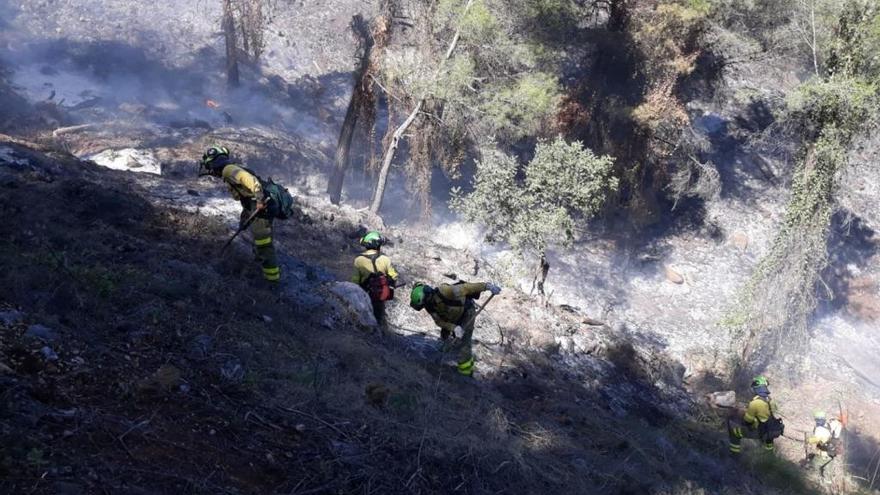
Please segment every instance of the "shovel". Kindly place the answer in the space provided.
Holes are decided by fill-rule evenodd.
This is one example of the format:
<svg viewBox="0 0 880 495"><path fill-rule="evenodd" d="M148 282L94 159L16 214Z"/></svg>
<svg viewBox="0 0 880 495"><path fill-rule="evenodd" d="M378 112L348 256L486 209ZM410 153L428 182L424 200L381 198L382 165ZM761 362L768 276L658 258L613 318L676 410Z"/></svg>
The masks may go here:
<svg viewBox="0 0 880 495"><path fill-rule="evenodd" d="M271 197L267 197L265 201L262 205L257 207L253 213L243 222L239 228L234 234L224 245L221 250L220 254L222 255L235 238L249 227L260 213L266 208L269 201L271 201Z"/></svg>

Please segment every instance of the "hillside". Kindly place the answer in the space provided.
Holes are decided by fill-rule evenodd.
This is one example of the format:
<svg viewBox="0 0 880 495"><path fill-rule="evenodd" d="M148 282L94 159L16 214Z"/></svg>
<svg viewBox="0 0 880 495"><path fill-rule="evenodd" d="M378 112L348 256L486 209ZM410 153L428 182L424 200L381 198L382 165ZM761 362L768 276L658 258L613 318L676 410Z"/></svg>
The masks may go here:
<svg viewBox="0 0 880 495"><path fill-rule="evenodd" d="M233 1L267 6L261 56L240 55L241 84L232 88L226 81L221 2L63 0L0 3L0 269L0 493L534 493L683 494L874 493L880 446L880 235L880 142L873 117L841 154L849 165L837 172L822 251L828 257L810 290L817 302L803 323L807 346L794 340L790 322L781 326L781 348L749 355L730 323L744 292L777 247L816 143L785 116L831 55L812 60L784 45L786 10L807 3L697 1L597 2L527 0L505 8L503 1ZM472 191L487 143L467 140L466 133L491 135L496 150L518 161L517 180L540 142L565 135L616 159L620 188L593 218L576 218L570 244L554 243L545 252L550 268L544 296L534 293L535 254L448 207L453 186ZM277 290L266 286L254 264L248 232L221 254L241 211L218 180L196 177L197 159L213 144L228 146L247 166L288 186L296 199L297 217L276 224L284 281ZM438 351L439 334L429 316L407 306L412 282L495 281L505 287L478 319L475 379L456 376L453 358ZM758 373L767 374L787 430L768 458L750 441L741 460L727 453L726 419L737 411L709 406L705 395L734 389L741 407L749 397L748 380ZM378 228L391 240L385 250L407 283L389 306L386 332L371 327L367 297L348 281L360 234ZM462 33L461 60L451 57L451 74L472 77L439 103L419 94L422 76L456 29L446 7L483 5ZM848 417L845 453L824 478L801 466L814 409ZM427 105L401 142L379 215L368 212L384 148L420 96ZM369 79L374 107L361 112L339 205L327 197L346 123ZM821 2L822 47L836 54L831 38L849 32L836 0ZM379 50L357 83L364 40L358 38L357 15L368 21ZM560 94L551 116L530 116L544 99L541 74L550 74ZM880 40L873 23L859 39ZM613 5L626 5L630 16L616 19ZM687 169L695 161L710 179ZM682 127L670 135L668 117Z"/></svg>
<svg viewBox="0 0 880 495"><path fill-rule="evenodd" d="M433 335L405 331L382 338L366 329L328 293L328 286L345 276L346 266L322 266L292 255L283 257L288 278L282 294L270 292L251 269L245 242L225 258L217 250L228 231L220 219L166 206L131 174L102 169L62 153L41 150L7 137L3 142L3 244L1 264L7 276L3 289L3 487L7 493L343 493L378 490L431 493L464 492L573 493L751 493L758 482L725 456L722 434L696 418L697 407L680 386L683 369L649 341L615 333L553 307L536 312L522 295L505 293L488 311L505 333L502 341L485 332L478 380L462 379L437 360ZM281 227L285 253L316 253L308 245L333 246L348 257L357 216L350 210L305 209L314 221ZM406 238L391 253L415 249L426 263L400 265L410 277L433 279L450 265L467 266L459 254L419 238ZM547 323L575 339L576 350L565 352L546 340ZM410 325L429 329L423 317Z"/></svg>

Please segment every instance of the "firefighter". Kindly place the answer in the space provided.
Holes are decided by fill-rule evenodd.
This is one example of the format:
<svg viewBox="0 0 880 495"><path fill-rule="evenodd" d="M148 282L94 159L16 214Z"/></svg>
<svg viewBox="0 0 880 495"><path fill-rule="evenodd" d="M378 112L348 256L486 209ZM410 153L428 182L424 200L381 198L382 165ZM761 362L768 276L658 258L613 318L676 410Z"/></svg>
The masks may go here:
<svg viewBox="0 0 880 495"><path fill-rule="evenodd" d="M280 280L281 273L273 243L273 231L272 218L267 207L267 199L260 178L239 164L234 163L230 158L229 150L221 146L212 146L206 150L200 163L199 176L208 175L220 178L226 183L234 199L239 200L243 208L240 218L240 227L255 213L259 212L251 224L255 255L261 265L264 278L272 284L277 284Z"/></svg>
<svg viewBox="0 0 880 495"><path fill-rule="evenodd" d="M377 322L381 328L385 326L385 302L394 298L394 290L398 285L398 279L399 275L392 265L389 257L381 253L381 248L388 240L377 231L369 231L360 239L359 244L366 250L354 259L354 273L351 280L362 287L370 296Z"/></svg>
<svg viewBox="0 0 880 495"><path fill-rule="evenodd" d="M808 461L812 461L818 465L820 470L820 474L824 476L824 469L837 455L841 447L841 437L843 426L840 420L836 418L828 419L825 411L816 411L813 416L814 420L814 428L812 434L808 439L808 444L815 447L815 452L808 454Z"/></svg>
<svg viewBox="0 0 880 495"><path fill-rule="evenodd" d="M410 303L411 307L417 310L426 309L441 330L441 338L444 342L448 342L451 336L455 338L447 348L458 352L457 370L460 374L469 377L473 375L474 365L474 359L472 349L472 339L476 309L475 299L484 291L489 291L494 295L501 293L501 287L491 283L471 283L443 284L436 288L422 283L416 283L412 290Z"/></svg>
<svg viewBox="0 0 880 495"><path fill-rule="evenodd" d="M766 377L758 375L754 378L751 384L751 389L755 395L749 403L742 418L733 422L728 421L729 449L732 454L739 454L741 450L741 439L746 438L756 439L760 441L765 451L772 453L774 449L774 439L782 435L784 427L781 420L775 416L776 407L770 398L769 383Z"/></svg>

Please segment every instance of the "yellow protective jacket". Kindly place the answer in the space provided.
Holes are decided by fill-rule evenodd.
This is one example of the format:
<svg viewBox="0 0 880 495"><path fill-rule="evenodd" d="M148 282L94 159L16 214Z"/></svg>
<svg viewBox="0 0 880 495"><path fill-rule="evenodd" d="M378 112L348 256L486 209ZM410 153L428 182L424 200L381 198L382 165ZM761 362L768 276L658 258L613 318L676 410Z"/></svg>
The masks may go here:
<svg viewBox="0 0 880 495"><path fill-rule="evenodd" d="M396 282L398 277L398 273L392 265L389 257L381 254L377 250L372 249L366 251L354 259L354 272L351 281L359 285L363 285L374 271L373 267L373 263L370 258L376 255L375 264L377 271L386 275Z"/></svg>
<svg viewBox="0 0 880 495"><path fill-rule="evenodd" d="M748 405L747 409L743 417L743 421L753 429L757 429L760 424L766 422L776 412L776 408L772 401L762 399L761 397L756 395Z"/></svg>
<svg viewBox="0 0 880 495"><path fill-rule="evenodd" d="M463 283L453 285L443 284L436 289L439 293L431 294L427 300L425 306L438 327L449 332L453 331L455 327L465 323L464 318L466 312L473 307L472 299L487 289L486 283ZM454 301L460 303L460 305L445 302L444 298L448 301Z"/></svg>
<svg viewBox="0 0 880 495"><path fill-rule="evenodd" d="M808 440L808 444L816 444L823 445L828 443L833 438L840 438L842 430L842 423L836 419L832 419L827 422L825 426L815 426L812 435Z"/></svg>
<svg viewBox="0 0 880 495"><path fill-rule="evenodd" d="M260 181L257 177L240 166L235 164L228 164L222 170L222 178L227 185L233 197L237 200L241 201L244 208L249 208L252 199L263 200L264 194Z"/></svg>

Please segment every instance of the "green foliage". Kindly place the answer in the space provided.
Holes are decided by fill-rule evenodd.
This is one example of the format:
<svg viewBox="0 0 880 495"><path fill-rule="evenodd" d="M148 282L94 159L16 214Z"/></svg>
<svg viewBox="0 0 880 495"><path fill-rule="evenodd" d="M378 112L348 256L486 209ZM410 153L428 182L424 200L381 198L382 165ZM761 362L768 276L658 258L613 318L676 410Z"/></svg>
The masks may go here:
<svg viewBox="0 0 880 495"><path fill-rule="evenodd" d="M608 191L616 191L618 184L617 178L611 176L614 160L609 156L598 156L578 142L568 143L558 138L550 142L539 142L536 148L536 152L526 171L526 188L538 204L581 213L588 217L600 210L604 203Z"/></svg>
<svg viewBox="0 0 880 495"><path fill-rule="evenodd" d="M609 194L617 190L617 180L612 176L613 160L606 156L599 157L583 147L580 142L567 143L560 137L549 143L541 142L536 149L535 157L525 166L525 181L518 180L519 167L515 159L496 150L486 151L483 159L477 163L477 172L473 181L473 191L467 194L454 190L450 206L469 220L485 226L487 240L508 242L517 250L535 252L541 256L550 245L569 245L574 239L574 226L577 219L591 217L599 211Z"/></svg>
<svg viewBox="0 0 880 495"><path fill-rule="evenodd" d="M449 175L455 175L467 151L480 151L475 145L493 136L503 147L526 137L542 135L556 112L562 94L558 79L555 53L520 28L525 21L522 9L512 7L506 2L491 0L440 0L417 4L422 11L416 16L424 21L412 34L412 43L389 46L383 53L382 72L383 86L400 97L391 101L393 114L404 115L411 111L413 102L424 100L423 113L413 124L413 132L408 135L410 154L408 169L411 187L425 197L432 167L439 164ZM449 59L445 59L457 31L459 36ZM422 197L423 204L428 205L428 198Z"/></svg>
<svg viewBox="0 0 880 495"><path fill-rule="evenodd" d="M876 82L842 74L823 80L813 80L802 85L789 96L784 120L799 132L804 142L804 150L793 180L792 193L783 222L768 254L764 257L738 300L738 308L727 319L735 329L737 338L746 342L743 358L748 359L751 352L766 348L794 351L806 344L809 337L807 330L809 318L816 306L816 289L821 284L820 273L828 264L827 240L840 178L847 165L850 148L855 139L875 122L880 108L880 95Z"/></svg>
<svg viewBox="0 0 880 495"><path fill-rule="evenodd" d="M545 73L537 72L523 75L518 80L491 85L497 90L486 92L480 102L482 113L486 116L487 134L514 140L539 132L543 119L553 114L558 104L560 91L555 77Z"/></svg>
<svg viewBox="0 0 880 495"><path fill-rule="evenodd" d="M835 36L829 42L828 71L832 76L842 75L846 77L866 77L875 78L880 76L880 21L880 7L872 0L846 0L837 14L834 29Z"/></svg>
<svg viewBox="0 0 880 495"><path fill-rule="evenodd" d="M865 123L874 115L877 107L877 82L853 78L838 77L825 81L813 81L803 84L789 96L787 103L788 110L785 118L806 128L809 136L817 136L825 126L832 125L851 136L864 128ZM848 140L852 137L843 136Z"/></svg>

